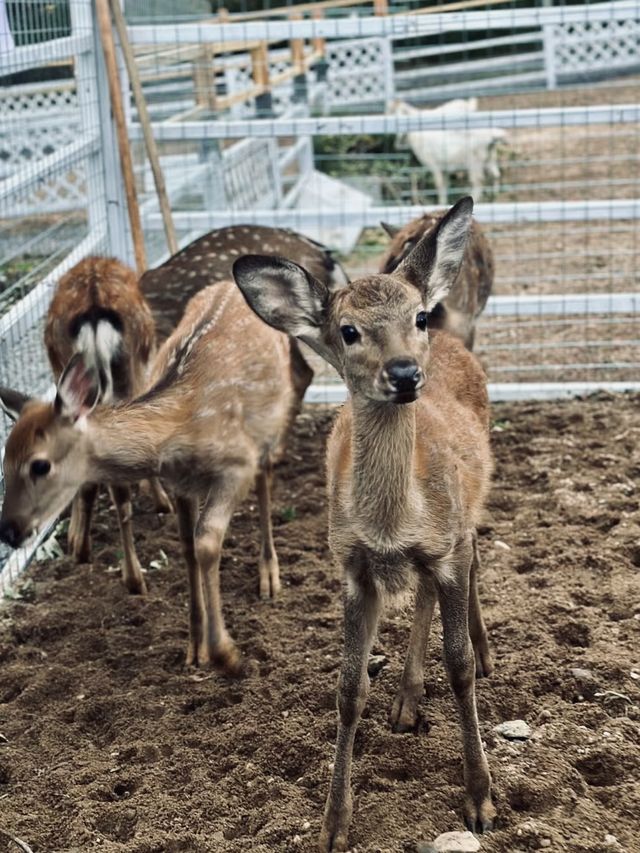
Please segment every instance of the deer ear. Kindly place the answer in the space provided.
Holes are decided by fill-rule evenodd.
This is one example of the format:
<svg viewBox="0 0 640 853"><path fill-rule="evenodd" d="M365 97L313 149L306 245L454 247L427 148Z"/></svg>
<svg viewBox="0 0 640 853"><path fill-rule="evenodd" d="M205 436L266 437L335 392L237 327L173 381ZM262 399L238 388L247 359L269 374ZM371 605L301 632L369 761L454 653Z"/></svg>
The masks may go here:
<svg viewBox="0 0 640 853"><path fill-rule="evenodd" d="M71 359L65 368L59 380L54 404L56 412L75 421L82 416L88 415L95 407L100 399L101 389L98 375L95 369L87 367L81 354L76 353Z"/></svg>
<svg viewBox="0 0 640 853"><path fill-rule="evenodd" d="M398 233L401 229L398 227L388 223L381 221L380 224L382 228L392 240Z"/></svg>
<svg viewBox="0 0 640 853"><path fill-rule="evenodd" d="M473 199L468 196L458 201L440 221L436 228L423 237L398 268L396 273L415 286L423 293L425 307L429 310L445 298L457 278L464 255L467 237L472 221Z"/></svg>
<svg viewBox="0 0 640 853"><path fill-rule="evenodd" d="M25 404L33 399L21 393L5 387L0 386L0 407L13 421L18 419Z"/></svg>
<svg viewBox="0 0 640 853"><path fill-rule="evenodd" d="M263 321L274 328L300 339L333 364L334 360L322 337L322 326L330 296L328 288L296 263L280 257L259 255L246 255L237 259L233 266L233 276L250 307Z"/></svg>

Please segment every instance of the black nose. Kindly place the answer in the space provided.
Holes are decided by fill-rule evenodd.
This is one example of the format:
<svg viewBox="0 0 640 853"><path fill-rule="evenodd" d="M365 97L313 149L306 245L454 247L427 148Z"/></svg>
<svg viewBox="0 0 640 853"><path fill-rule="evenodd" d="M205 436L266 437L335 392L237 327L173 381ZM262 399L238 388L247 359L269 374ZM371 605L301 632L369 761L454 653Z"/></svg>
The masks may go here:
<svg viewBox="0 0 640 853"><path fill-rule="evenodd" d="M422 371L418 364L414 361L409 359L393 359L385 364L385 371L387 375L389 383L394 390L401 393L415 391L422 378Z"/></svg>
<svg viewBox="0 0 640 853"><path fill-rule="evenodd" d="M0 541L14 548L17 548L22 540L22 537L19 529L15 523L10 521L0 521Z"/></svg>

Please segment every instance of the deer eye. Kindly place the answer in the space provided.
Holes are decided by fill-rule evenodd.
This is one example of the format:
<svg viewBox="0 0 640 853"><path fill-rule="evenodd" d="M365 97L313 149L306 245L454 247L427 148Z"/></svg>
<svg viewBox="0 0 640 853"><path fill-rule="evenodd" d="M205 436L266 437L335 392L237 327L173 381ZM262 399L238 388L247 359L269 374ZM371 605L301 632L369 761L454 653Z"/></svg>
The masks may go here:
<svg viewBox="0 0 640 853"><path fill-rule="evenodd" d="M428 316L426 311L419 311L416 317L416 327L421 330L426 330L427 326Z"/></svg>
<svg viewBox="0 0 640 853"><path fill-rule="evenodd" d="M46 476L49 472L51 468L51 464L48 460L40 459L36 459L31 463L30 470L32 477L36 478Z"/></svg>
<svg viewBox="0 0 640 853"><path fill-rule="evenodd" d="M354 343L361 337L358 331L353 325L342 325L340 329L344 341L348 346Z"/></svg>

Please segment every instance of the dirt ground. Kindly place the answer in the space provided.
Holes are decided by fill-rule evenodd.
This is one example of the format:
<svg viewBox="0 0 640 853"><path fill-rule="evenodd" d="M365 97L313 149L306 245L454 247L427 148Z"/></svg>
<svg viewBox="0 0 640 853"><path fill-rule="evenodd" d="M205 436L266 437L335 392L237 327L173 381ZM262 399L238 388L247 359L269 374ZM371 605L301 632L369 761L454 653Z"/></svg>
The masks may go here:
<svg viewBox="0 0 640 853"><path fill-rule="evenodd" d="M128 597L114 572L119 548L113 512L104 500L95 525L93 565L77 566L64 557L32 566L18 598L0 610L0 827L29 843L35 853L94 850L151 853L314 850L330 774L336 723L335 690L341 651L341 581L327 551L323 461L325 439L333 414L329 410L305 409L297 424L288 460L279 467L275 500L276 540L285 588L278 603L260 603L257 597L257 513L250 497L233 521L223 560L224 603L229 625L248 660L249 676L239 681L183 670L187 622L187 589L173 519L158 519L141 499L136 505L136 534L151 590L147 599ZM485 853L513 853L541 848L557 851L639 852L640 760L640 516L638 503L640 396L601 395L587 400L494 406L495 483L481 537L481 593L496 663L494 675L478 683L478 704L500 818L498 830L480 840ZM461 827L462 769L458 726L442 663L439 622L434 625L427 669L423 724L415 734L393 735L387 722L408 639L408 615L393 611L384 620L377 647L390 661L373 681L370 700L356 740L352 842L358 853L414 851L417 842ZM523 717L534 730L529 741L510 744L492 730L497 723ZM615 835L619 845L605 843L606 834Z"/></svg>

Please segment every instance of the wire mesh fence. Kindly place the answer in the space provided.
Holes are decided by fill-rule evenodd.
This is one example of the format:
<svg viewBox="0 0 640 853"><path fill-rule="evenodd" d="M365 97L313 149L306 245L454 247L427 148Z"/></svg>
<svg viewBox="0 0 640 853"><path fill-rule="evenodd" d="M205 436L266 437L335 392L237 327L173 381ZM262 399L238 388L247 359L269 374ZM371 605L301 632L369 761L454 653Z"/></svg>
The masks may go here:
<svg viewBox="0 0 640 853"><path fill-rule="evenodd" d="M638 278L640 199L640 1L562 4L465 0L423 8L421 2L352 4L346 0L299 4L205 3L129 0L125 7L130 38L160 155L181 246L210 230L235 223L290 227L333 248L351 276L377 270L388 243L381 220L398 226L471 192L496 260L494 293L480 325L475 346L489 373L495 396L542 396L603 386L637 386L640 363L640 300ZM42 319L59 272L90 251L132 259L104 69L92 0L50 3L0 0L0 383L41 394L52 382L42 345ZM140 118L123 68L122 83L149 263L153 265L167 257L160 210L144 145ZM330 400L340 396L337 378L319 364L311 399ZM10 424L1 420L0 444Z"/></svg>

